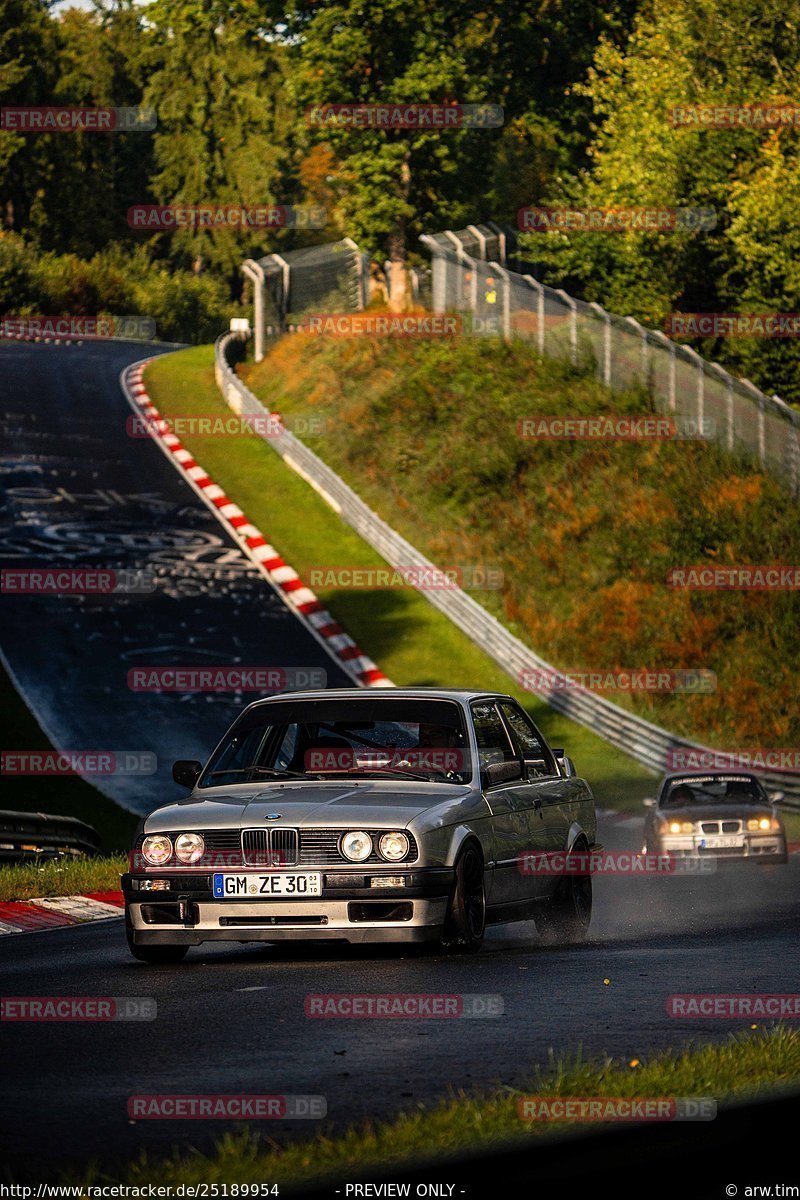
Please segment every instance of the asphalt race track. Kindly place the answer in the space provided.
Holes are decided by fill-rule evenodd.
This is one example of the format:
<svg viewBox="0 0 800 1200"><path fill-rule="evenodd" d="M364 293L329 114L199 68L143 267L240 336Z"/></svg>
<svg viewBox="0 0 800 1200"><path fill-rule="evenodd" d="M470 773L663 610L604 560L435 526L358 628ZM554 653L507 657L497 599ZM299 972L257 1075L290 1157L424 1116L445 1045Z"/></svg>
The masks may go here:
<svg viewBox="0 0 800 1200"><path fill-rule="evenodd" d="M132 414L118 382L122 368L160 349L110 341L81 346L0 343L2 409L0 447L4 499L0 517L0 565L5 568L120 568L154 574L158 585L150 592L122 595L4 595L1 647L12 676L57 749L107 751L157 756L154 774L136 773L139 764L150 770L148 757L120 761L124 771L90 780L127 809L142 814L185 793L171 781L171 762L179 757L205 760L237 712L259 694L177 694L129 691L127 673L134 666L247 666L325 669L329 686L347 686L352 682L300 623L150 438L129 437L126 422Z"/></svg>
<svg viewBox="0 0 800 1200"><path fill-rule="evenodd" d="M169 1120L128 1122L127 1097L144 1094L314 1094L327 1098L328 1124L340 1128L368 1117L383 1117L446 1097L452 1089L526 1085L536 1064L547 1066L550 1051L629 1059L692 1041L720 1040L749 1023L710 1019L678 1020L667 1015L666 996L675 993L789 993L798 990L800 861L795 855L787 867L724 872L704 879L600 879L595 881L596 913L590 942L578 948L544 949L530 923L490 930L478 956L450 957L379 948L256 946L194 948L179 967L155 968L136 963L128 954L121 921L0 939L0 995L150 996L158 1002L153 1023L3 1024L1 1035L6 1088L0 1106L0 1152L28 1180L34 1163L59 1170L92 1156L109 1165L120 1164L143 1148L166 1151L177 1142L206 1147L232 1123ZM501 994L505 1014L491 1019L346 1020L306 1018L303 1000L310 993ZM317 1123L263 1121L265 1135L281 1139L310 1136ZM638 826L631 824L603 830L605 845L638 846Z"/></svg>

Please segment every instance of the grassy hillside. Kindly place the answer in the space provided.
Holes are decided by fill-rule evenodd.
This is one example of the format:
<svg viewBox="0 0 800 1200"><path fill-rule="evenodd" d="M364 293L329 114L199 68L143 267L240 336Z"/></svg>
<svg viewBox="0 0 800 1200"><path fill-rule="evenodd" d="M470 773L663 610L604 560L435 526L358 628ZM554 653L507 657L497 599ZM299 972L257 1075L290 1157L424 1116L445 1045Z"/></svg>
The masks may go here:
<svg viewBox="0 0 800 1200"><path fill-rule="evenodd" d="M513 680L413 588L357 590L331 586L314 589L336 618L397 685L463 686L502 690L516 694L540 723L554 746L566 746L581 773L590 780L600 805L607 807L638 806L642 797L653 791L652 775L633 760L514 685ZM339 565L385 567L384 561L261 439L255 436L219 437L197 434L181 438L197 459L296 570L306 579L313 568ZM146 369L147 389L161 412L169 416L231 416L214 383L212 347L201 347L158 358Z"/></svg>
<svg viewBox="0 0 800 1200"><path fill-rule="evenodd" d="M798 746L797 667L800 652L800 598L796 592L693 592L669 589L665 580L670 567L699 564L800 564L800 521L797 504L777 482L703 442L533 442L516 436L516 420L531 415L579 415L646 412L649 401L641 394L610 395L590 374L541 358L525 343L505 347L495 339L429 342L318 338L295 334L274 347L263 363L240 369L261 400L288 417L305 412L326 419L324 435L304 439L378 512L438 564L490 564L504 571L504 589L474 595L545 658L564 670L700 668L716 672L719 689L709 695L606 695L670 729L723 747Z"/></svg>

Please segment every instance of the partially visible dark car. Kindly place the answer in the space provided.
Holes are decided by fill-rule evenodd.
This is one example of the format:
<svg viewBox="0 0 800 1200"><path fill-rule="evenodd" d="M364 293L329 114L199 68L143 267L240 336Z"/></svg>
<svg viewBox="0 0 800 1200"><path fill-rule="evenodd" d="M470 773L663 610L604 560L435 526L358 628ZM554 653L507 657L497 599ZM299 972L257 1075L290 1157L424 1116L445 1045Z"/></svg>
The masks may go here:
<svg viewBox="0 0 800 1200"><path fill-rule="evenodd" d="M645 823L644 848L646 853L667 854L677 857L727 859L765 864L786 864L787 846L784 826L761 782L752 773L704 772L668 774L663 780L656 799L644 800L649 810Z"/></svg>
<svg viewBox="0 0 800 1200"><path fill-rule="evenodd" d="M0 811L0 863L18 863L46 859L66 857L92 856L99 853L101 842L99 834L90 826L72 817L30 812Z"/></svg>

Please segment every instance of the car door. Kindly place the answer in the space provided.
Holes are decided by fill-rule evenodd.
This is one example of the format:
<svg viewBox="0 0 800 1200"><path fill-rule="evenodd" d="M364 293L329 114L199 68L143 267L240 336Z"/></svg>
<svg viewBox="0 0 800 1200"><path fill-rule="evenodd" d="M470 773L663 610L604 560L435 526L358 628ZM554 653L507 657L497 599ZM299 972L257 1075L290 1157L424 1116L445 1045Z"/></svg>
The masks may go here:
<svg viewBox="0 0 800 1200"><path fill-rule="evenodd" d="M523 809L527 816L527 835L531 851L544 851L550 854L562 852L567 846L570 828L578 815L578 808L584 790L578 780L564 778L556 760L545 739L527 713L516 702L503 700L498 706L513 742L524 762L524 779L519 790L525 797ZM557 877L545 874L541 878L529 874L522 877L527 879L531 896L548 895L560 881ZM525 853L529 853L529 847L519 847Z"/></svg>
<svg viewBox="0 0 800 1200"><path fill-rule="evenodd" d="M481 769L506 764L508 778L484 786L484 795L492 814L494 861L491 890L488 900L493 905L506 904L523 900L531 894L531 878L523 875L519 868L519 853L530 848L531 830L535 828L533 809L535 797L525 778L522 755L512 742L507 726L501 718L496 702L488 699L472 702L471 711Z"/></svg>

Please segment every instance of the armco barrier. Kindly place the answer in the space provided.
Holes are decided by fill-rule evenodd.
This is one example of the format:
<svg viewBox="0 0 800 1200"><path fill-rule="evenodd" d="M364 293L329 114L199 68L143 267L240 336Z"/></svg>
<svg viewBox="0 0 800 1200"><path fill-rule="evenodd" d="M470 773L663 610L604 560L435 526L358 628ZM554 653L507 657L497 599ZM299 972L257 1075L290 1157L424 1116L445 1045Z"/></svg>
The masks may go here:
<svg viewBox="0 0 800 1200"><path fill-rule="evenodd" d="M416 567L429 571L434 565L376 514L357 495L331 468L289 431L269 437L269 443L290 467L303 477L347 523L393 567ZM679 748L706 749L699 743L685 740L619 707L589 690L531 689L557 711L588 728L654 771L664 771L668 752ZM460 588L426 589L422 593L431 604L446 615L515 680L523 671L549 673L558 671L527 647ZM240 336L228 333L219 336L215 346L215 379L225 400L235 413L268 416L268 411L237 376L228 358L241 344ZM800 776L778 772L758 772L770 786L800 798Z"/></svg>

